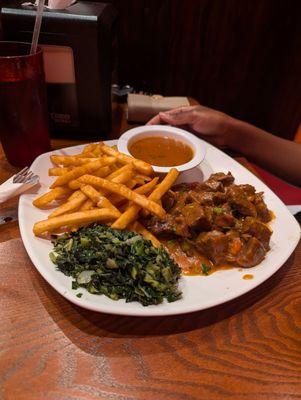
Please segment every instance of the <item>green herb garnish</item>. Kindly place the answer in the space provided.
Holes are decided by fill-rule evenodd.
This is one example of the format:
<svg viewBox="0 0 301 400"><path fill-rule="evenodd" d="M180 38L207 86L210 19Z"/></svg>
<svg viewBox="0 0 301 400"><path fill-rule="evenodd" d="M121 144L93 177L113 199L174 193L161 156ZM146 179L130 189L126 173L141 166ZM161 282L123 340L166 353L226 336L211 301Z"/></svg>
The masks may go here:
<svg viewBox="0 0 301 400"><path fill-rule="evenodd" d="M80 293L76 294L76 297L81 298L83 294L84 293Z"/></svg>
<svg viewBox="0 0 301 400"><path fill-rule="evenodd" d="M191 249L191 245L187 242L185 241L181 243L181 247L184 252L186 253L190 251Z"/></svg>
<svg viewBox="0 0 301 400"><path fill-rule="evenodd" d="M201 266L202 273L205 275L208 275L211 269L211 267L206 265L205 263L202 263Z"/></svg>
<svg viewBox="0 0 301 400"><path fill-rule="evenodd" d="M104 225L95 224L88 227L80 229L76 232L56 238L53 242L54 248L50 256L52 261L56 264L58 269L66 275L73 277L72 288L84 287L92 294L103 294L114 300L124 299L128 302L137 301L144 305L159 304L166 298L168 302L177 301L181 296L181 292L177 289L177 284L180 277L180 268L170 257L163 247L155 248L150 241L144 239L141 235L132 232L112 229Z"/></svg>
<svg viewBox="0 0 301 400"><path fill-rule="evenodd" d="M217 214L222 214L226 211L222 208L220 207L214 207L213 210L214 213Z"/></svg>

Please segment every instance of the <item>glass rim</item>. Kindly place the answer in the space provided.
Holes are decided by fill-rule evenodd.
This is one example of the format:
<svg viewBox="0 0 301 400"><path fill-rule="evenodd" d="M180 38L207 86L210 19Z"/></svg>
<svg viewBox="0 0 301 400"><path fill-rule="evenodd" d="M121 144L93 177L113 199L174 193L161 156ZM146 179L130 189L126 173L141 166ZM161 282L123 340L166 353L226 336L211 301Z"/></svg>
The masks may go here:
<svg viewBox="0 0 301 400"><path fill-rule="evenodd" d="M43 51L42 47L38 46L36 52L32 54L28 53L29 54L17 55L6 55L8 56L2 55L0 53L0 59L5 59L24 58L29 58L34 57L42 53ZM32 43L28 42L10 41L0 40L0 48L2 44L3 45L10 45L8 44L23 45L28 46L30 51L31 45L31 44Z"/></svg>

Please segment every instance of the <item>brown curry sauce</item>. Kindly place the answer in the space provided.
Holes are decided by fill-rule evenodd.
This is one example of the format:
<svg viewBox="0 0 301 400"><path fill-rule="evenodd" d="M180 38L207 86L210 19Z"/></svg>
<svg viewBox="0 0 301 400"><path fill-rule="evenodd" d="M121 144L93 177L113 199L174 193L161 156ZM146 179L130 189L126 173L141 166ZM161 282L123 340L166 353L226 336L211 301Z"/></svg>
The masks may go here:
<svg viewBox="0 0 301 400"><path fill-rule="evenodd" d="M149 164L162 167L177 166L187 163L193 158L193 150L186 144L184 142L167 137L161 136L155 136L151 137L146 137L138 140L129 145L129 152L136 158L149 163Z"/></svg>
<svg viewBox="0 0 301 400"><path fill-rule="evenodd" d="M183 275L188 276L204 275L205 276L210 275L215 272L219 270L223 270L232 269L234 266L224 264L220 265L215 265L207 258L202 254L194 247L190 247L188 253L183 250L179 241L177 240L173 240L161 239L161 242L164 246L172 258L177 262L181 269Z"/></svg>

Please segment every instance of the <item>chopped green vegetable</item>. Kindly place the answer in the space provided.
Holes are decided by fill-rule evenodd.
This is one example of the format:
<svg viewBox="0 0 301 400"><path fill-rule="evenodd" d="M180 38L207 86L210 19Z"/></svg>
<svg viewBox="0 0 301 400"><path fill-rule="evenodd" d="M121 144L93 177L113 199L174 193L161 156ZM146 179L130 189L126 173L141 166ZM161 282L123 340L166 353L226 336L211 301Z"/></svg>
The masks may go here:
<svg viewBox="0 0 301 400"><path fill-rule="evenodd" d="M188 242L184 241L181 243L181 246L182 250L186 253L190 251L191 250L191 246Z"/></svg>
<svg viewBox="0 0 301 400"><path fill-rule="evenodd" d="M171 249L175 249L175 248L177 244L175 240L168 240L167 245L168 243L168 245Z"/></svg>
<svg viewBox="0 0 301 400"><path fill-rule="evenodd" d="M83 294L84 293L80 293L76 294L76 297L81 298Z"/></svg>
<svg viewBox="0 0 301 400"><path fill-rule="evenodd" d="M211 267L206 265L207 264L203 263L201 265L202 272L204 275L208 275L208 274L211 269Z"/></svg>
<svg viewBox="0 0 301 400"><path fill-rule="evenodd" d="M222 208L220 207L214 207L213 210L214 213L217 214L222 214L226 211Z"/></svg>
<svg viewBox="0 0 301 400"><path fill-rule="evenodd" d="M57 256L54 252L50 252L49 256L51 261L54 263L56 262L56 258Z"/></svg>
<svg viewBox="0 0 301 400"><path fill-rule="evenodd" d="M104 225L95 224L81 229L76 232L53 239L54 248L50 255L51 260L57 265L58 269L66 275L73 277L72 288L84 287L92 294L103 294L114 300L124 299L128 302L137 301L144 305L159 304L166 298L168 302L176 301L181 297L181 293L178 289L177 284L180 277L180 268L170 257L163 247L157 248L153 246L151 242L132 232L112 229Z"/></svg>
<svg viewBox="0 0 301 400"><path fill-rule="evenodd" d="M78 289L79 286L77 282L76 281L72 281L72 289L74 290Z"/></svg>

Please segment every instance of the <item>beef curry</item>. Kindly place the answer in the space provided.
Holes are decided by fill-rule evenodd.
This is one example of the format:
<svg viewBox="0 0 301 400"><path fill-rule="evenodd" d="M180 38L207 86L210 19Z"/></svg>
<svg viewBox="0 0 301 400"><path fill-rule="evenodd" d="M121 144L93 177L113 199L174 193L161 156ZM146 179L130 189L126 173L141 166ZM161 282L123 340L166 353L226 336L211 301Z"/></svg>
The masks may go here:
<svg viewBox="0 0 301 400"><path fill-rule="evenodd" d="M234 184L234 178L229 171L228 174L220 173L212 174L208 180L202 183L183 183L172 187L162 199L162 203L167 213L164 219L159 219L153 216L144 221L145 226L163 241L170 252L174 254L176 261L183 265L183 254L187 255L187 261L191 260L191 267L196 272L195 267L199 264L199 273L207 274L209 270L213 270L218 266L232 266L247 268L257 265L263 260L270 247L270 239L272 232L267 223L273 218L264 201L262 192L256 192L255 188L248 184L238 185ZM190 270L186 266L186 272Z"/></svg>

